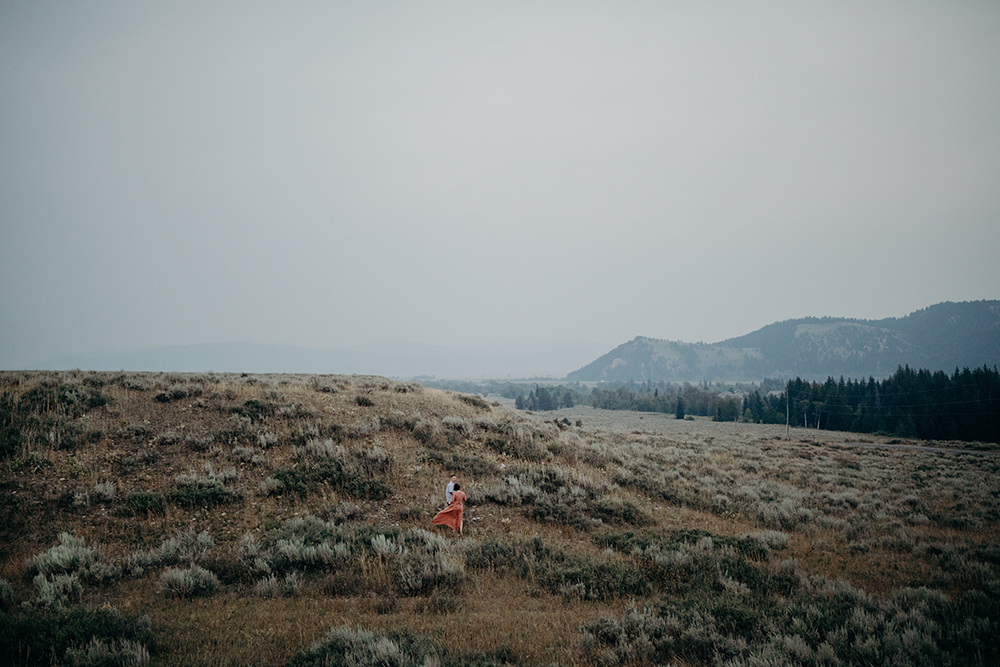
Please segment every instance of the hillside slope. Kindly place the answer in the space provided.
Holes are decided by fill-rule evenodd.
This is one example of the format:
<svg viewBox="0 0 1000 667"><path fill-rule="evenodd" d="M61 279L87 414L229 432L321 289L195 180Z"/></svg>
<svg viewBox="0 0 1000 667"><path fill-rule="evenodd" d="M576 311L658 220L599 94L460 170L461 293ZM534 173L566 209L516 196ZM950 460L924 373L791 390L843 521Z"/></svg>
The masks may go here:
<svg viewBox="0 0 1000 667"><path fill-rule="evenodd" d="M728 661L745 661L755 654L793 662L808 654L851 665L895 649L898 632L914 638L911 664L996 662L1000 593L995 545L1000 542L1000 456L936 442L937 453L877 448L920 444L874 438L849 446L840 434L771 426L674 419L665 415L567 409L551 422L483 399L370 376L0 372L0 664L117 664L80 656L128 652L133 665L500 665L713 663L724 646ZM463 537L431 523L451 472L469 494Z"/></svg>

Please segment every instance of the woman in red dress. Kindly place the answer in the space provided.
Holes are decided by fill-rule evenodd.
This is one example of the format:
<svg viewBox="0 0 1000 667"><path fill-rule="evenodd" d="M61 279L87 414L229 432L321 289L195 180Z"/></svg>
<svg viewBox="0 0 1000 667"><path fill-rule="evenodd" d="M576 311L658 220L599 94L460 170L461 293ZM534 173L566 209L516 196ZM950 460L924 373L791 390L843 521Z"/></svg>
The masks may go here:
<svg viewBox="0 0 1000 667"><path fill-rule="evenodd" d="M450 504L447 507L436 514L432 521L436 525L448 526L462 534L464 508L463 504L467 497L461 489L460 484L455 484Z"/></svg>

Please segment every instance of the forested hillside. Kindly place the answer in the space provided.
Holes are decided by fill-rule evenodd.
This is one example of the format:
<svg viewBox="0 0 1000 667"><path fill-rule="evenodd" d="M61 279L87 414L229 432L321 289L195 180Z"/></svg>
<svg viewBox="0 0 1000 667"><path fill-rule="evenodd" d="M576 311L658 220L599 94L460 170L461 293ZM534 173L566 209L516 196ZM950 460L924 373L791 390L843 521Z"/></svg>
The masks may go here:
<svg viewBox="0 0 1000 667"><path fill-rule="evenodd" d="M992 367L1000 362L1000 300L956 303L941 303L900 318L865 320L827 317L790 320L769 325L749 334L712 344L678 342L638 337L618 347L584 367L567 375L568 381L653 382L758 381L764 378L801 378L821 381L830 376L886 378L902 366L949 372L962 368Z"/></svg>

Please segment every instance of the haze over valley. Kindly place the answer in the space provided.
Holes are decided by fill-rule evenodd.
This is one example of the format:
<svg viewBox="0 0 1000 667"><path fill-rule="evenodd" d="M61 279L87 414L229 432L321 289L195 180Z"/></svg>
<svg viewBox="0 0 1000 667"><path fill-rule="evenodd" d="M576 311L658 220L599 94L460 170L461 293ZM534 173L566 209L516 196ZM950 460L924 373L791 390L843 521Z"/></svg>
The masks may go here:
<svg viewBox="0 0 1000 667"><path fill-rule="evenodd" d="M758 382L766 378L823 380L829 377L886 378L901 366L949 372L962 368L995 367L1000 361L1000 301L938 304L903 317L870 321L839 318L807 318L776 323L746 335L712 344L662 340L639 336L609 351L602 345L580 341L554 341L546 344L435 346L412 343L384 343L339 350L317 350L243 343L184 346L67 356L39 362L30 369L63 369L197 372L314 373L376 374L396 378L431 380L484 380L565 379L571 382Z"/></svg>

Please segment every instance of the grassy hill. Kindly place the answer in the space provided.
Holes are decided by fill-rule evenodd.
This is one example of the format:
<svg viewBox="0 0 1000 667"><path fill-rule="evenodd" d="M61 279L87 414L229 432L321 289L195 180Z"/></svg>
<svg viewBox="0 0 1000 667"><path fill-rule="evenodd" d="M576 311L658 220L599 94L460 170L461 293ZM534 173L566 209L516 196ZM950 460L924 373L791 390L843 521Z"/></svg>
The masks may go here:
<svg viewBox="0 0 1000 667"><path fill-rule="evenodd" d="M854 436L782 427L712 422L578 408L531 416L483 399L370 376L0 372L0 664L304 665L681 664L885 664L997 664L1000 604L1000 458L974 447ZM453 471L469 496L463 537L430 523Z"/></svg>
<svg viewBox="0 0 1000 667"><path fill-rule="evenodd" d="M621 345L587 365L567 375L569 381L652 382L755 381L768 377L785 379L795 377L821 381L829 377L888 378L901 366L950 373L962 368L993 367L1000 362L1000 300L956 303L945 302L915 312L905 317L868 320L826 317L797 319L774 323L749 334L712 344L679 342L640 337Z"/></svg>

